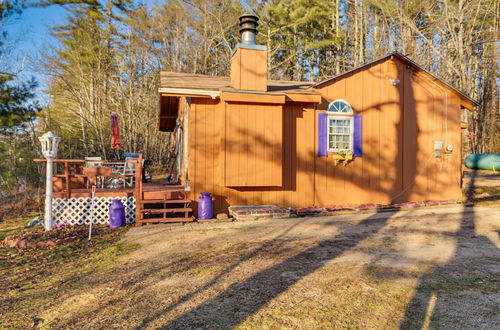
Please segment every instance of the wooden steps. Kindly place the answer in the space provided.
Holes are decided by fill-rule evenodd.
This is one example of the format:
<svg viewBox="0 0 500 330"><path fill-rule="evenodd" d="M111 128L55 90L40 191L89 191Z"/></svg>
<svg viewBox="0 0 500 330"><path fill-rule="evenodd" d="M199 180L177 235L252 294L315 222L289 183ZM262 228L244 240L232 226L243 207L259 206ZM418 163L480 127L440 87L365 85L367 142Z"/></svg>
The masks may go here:
<svg viewBox="0 0 500 330"><path fill-rule="evenodd" d="M174 187L169 187L163 191L157 191L145 193L141 191L139 200L136 200L136 225L159 223L176 223L191 222L195 220L192 214L191 201L188 197L189 192L184 191L181 186L173 188Z"/></svg>
<svg viewBox="0 0 500 330"><path fill-rule="evenodd" d="M167 200L155 199L146 199L148 200L143 200L139 202L142 204L156 204L167 203L165 204L174 203L191 203L191 200L185 199L171 199Z"/></svg>
<svg viewBox="0 0 500 330"><path fill-rule="evenodd" d="M190 208L179 208L161 209L156 209L152 208L154 209L142 209L141 212L145 213L149 212L150 213L168 213L185 212L190 212L193 210Z"/></svg>
<svg viewBox="0 0 500 330"><path fill-rule="evenodd" d="M187 218L183 218L182 217L183 221L179 221L179 218L163 218L159 221L158 219L145 219L141 220L141 224L144 223L171 223L188 222L192 222L195 220L194 217L191 217Z"/></svg>

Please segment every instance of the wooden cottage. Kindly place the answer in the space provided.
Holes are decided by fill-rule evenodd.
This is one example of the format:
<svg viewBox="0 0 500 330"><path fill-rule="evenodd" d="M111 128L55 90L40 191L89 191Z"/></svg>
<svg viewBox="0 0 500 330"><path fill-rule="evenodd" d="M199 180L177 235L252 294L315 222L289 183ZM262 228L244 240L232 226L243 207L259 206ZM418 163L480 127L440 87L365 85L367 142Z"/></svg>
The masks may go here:
<svg viewBox="0 0 500 330"><path fill-rule="evenodd" d="M225 77L169 72L161 72L159 130L174 132L178 144L177 175L183 185L188 179L193 201L202 192L210 192L214 197L214 211L222 212L232 205L274 204L297 207L374 203L385 204L415 201L458 199L461 195L461 109L472 109L478 103L437 78L400 53L396 52L319 83L267 80L267 47L255 44L257 17L247 15L240 18L242 41L235 49L231 62L231 77Z"/></svg>

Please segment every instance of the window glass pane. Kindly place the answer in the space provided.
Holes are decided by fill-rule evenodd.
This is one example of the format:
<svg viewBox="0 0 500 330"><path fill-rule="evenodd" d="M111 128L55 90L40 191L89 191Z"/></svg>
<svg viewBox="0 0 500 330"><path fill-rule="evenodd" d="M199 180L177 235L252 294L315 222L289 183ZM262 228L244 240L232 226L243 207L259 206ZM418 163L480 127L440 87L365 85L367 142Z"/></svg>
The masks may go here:
<svg viewBox="0 0 500 330"><path fill-rule="evenodd" d="M328 112L339 113L352 113L352 109L350 105L345 101L341 100L337 100L333 102L329 105Z"/></svg>
<svg viewBox="0 0 500 330"><path fill-rule="evenodd" d="M328 143L329 149L334 150L351 150L351 144L352 134L351 130L352 118L350 117L335 117L331 116L333 117L329 117L328 124ZM350 107L345 105L341 101L337 104L333 104L338 108L339 111L343 111L347 108L350 112Z"/></svg>

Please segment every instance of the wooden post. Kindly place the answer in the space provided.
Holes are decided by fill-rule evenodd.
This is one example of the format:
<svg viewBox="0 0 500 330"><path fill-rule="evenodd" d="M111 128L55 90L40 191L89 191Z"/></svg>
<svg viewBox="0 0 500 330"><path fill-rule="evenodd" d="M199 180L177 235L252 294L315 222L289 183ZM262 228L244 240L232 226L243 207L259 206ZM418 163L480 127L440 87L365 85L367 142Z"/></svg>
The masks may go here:
<svg viewBox="0 0 500 330"><path fill-rule="evenodd" d="M53 158L47 156L46 173L46 192L45 205L44 224L45 230L48 231L52 230L53 226L52 219L52 207L53 185L53 167L54 165Z"/></svg>
<svg viewBox="0 0 500 330"><path fill-rule="evenodd" d="M66 183L66 198L68 198L69 199L71 195L70 180L69 164L66 160L64 163L64 171Z"/></svg>
<svg viewBox="0 0 500 330"><path fill-rule="evenodd" d="M136 161L135 172L135 178L134 195L136 204L135 215L136 222L135 225L139 225L139 221L141 218L141 210L142 206L141 203L143 199L142 196L143 192L142 191L142 165L143 157L142 153L139 153L139 155Z"/></svg>

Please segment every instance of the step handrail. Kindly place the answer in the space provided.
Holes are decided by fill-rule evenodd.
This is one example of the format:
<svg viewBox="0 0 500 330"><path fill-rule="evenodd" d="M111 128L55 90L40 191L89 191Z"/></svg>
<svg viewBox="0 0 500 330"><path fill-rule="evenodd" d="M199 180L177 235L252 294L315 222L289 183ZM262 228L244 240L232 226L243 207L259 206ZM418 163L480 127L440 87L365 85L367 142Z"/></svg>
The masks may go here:
<svg viewBox="0 0 500 330"><path fill-rule="evenodd" d="M141 201L143 200L143 195L142 172L142 168L143 154L139 152L138 156L135 169L135 188L134 193L136 204L136 211L135 215L136 221L136 225L138 224L138 220L140 220Z"/></svg>

